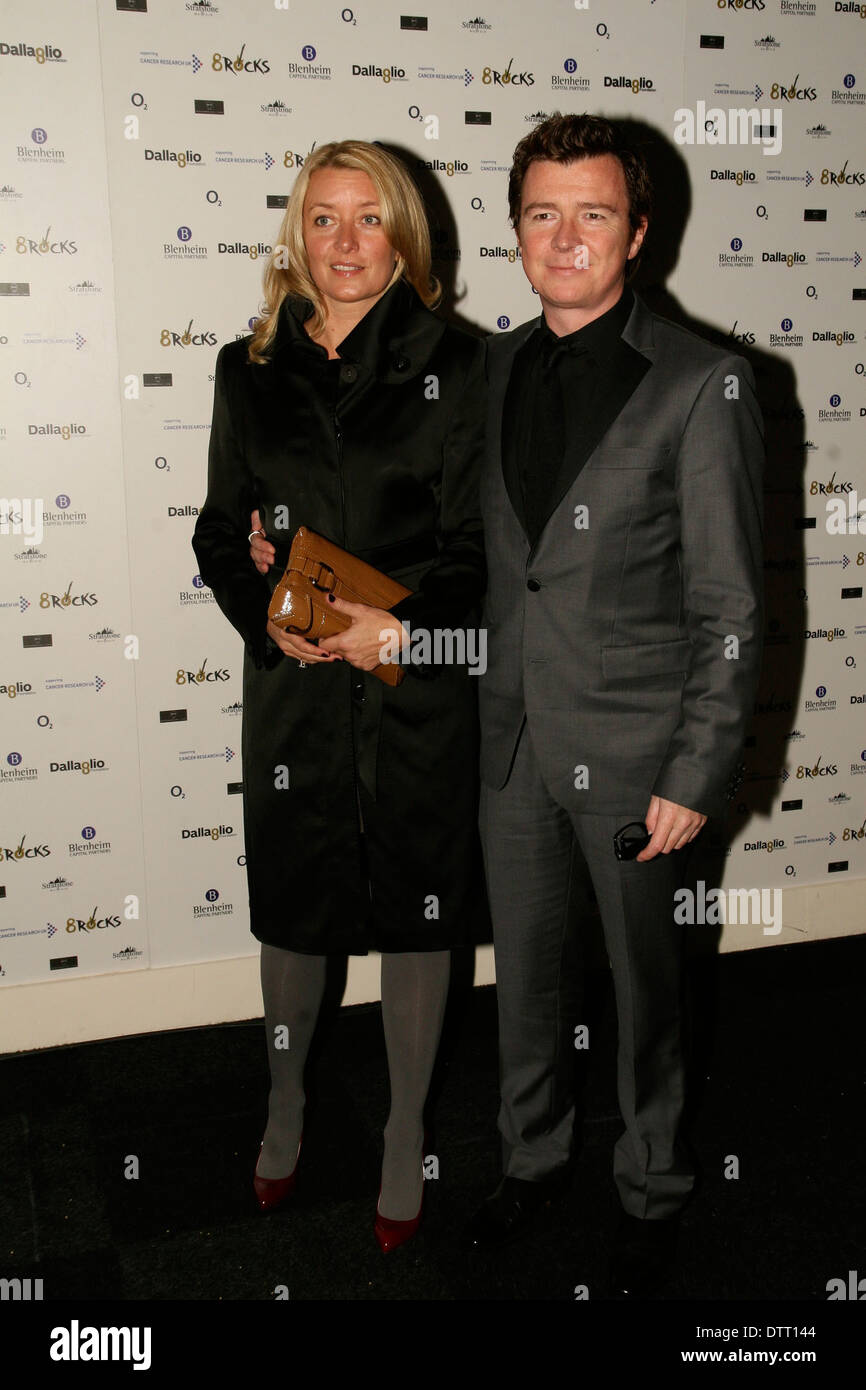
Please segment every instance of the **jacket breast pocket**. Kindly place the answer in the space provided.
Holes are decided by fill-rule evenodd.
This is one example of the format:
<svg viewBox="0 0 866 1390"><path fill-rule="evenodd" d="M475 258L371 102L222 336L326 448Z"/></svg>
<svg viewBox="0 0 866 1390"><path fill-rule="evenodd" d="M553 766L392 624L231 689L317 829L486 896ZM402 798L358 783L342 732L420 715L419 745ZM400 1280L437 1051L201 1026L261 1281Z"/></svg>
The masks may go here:
<svg viewBox="0 0 866 1390"><path fill-rule="evenodd" d="M647 470L660 469L667 463L671 451L669 445L623 445L604 447L597 451L589 465L590 469Z"/></svg>
<svg viewBox="0 0 866 1390"><path fill-rule="evenodd" d="M689 672L692 649L688 638L657 643L604 647L601 652L603 676L606 682L663 676Z"/></svg>

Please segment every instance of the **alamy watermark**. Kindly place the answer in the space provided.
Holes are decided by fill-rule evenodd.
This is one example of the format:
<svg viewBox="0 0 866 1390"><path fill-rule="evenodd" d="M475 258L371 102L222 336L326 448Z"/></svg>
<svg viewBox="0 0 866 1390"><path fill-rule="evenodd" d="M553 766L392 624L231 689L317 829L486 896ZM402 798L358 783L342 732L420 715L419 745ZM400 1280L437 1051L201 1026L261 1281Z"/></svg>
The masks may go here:
<svg viewBox="0 0 866 1390"><path fill-rule="evenodd" d="M674 112L674 141L680 145L762 145L764 156L777 156L782 150L782 108L731 108L707 107L703 100L698 100L694 109L681 107Z"/></svg>
<svg viewBox="0 0 866 1390"><path fill-rule="evenodd" d="M674 892L674 921L681 925L705 924L710 925L762 925L763 935L778 935L782 929L782 889L732 888L728 889L712 888L708 891L705 880L697 880L695 889L681 888Z"/></svg>
<svg viewBox="0 0 866 1390"><path fill-rule="evenodd" d="M487 668L487 629L414 628L407 622L403 624L408 641L403 645L397 633L390 629L381 631L379 657L382 664L441 665L467 665L472 676L484 675Z"/></svg>

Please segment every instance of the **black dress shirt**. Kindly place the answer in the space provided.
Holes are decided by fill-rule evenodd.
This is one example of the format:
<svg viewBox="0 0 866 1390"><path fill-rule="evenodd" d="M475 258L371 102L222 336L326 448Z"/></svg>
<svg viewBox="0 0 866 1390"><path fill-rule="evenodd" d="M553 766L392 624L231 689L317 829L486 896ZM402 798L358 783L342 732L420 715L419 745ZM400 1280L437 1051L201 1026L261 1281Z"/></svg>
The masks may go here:
<svg viewBox="0 0 866 1390"><path fill-rule="evenodd" d="M534 544L558 498L551 495L554 482L560 471L566 447L579 453L595 403L610 380L611 360L633 306L633 293L626 287L618 303L596 319L571 334L560 337L551 332L544 318L515 356L506 397L505 448L512 452L522 491L528 538Z"/></svg>

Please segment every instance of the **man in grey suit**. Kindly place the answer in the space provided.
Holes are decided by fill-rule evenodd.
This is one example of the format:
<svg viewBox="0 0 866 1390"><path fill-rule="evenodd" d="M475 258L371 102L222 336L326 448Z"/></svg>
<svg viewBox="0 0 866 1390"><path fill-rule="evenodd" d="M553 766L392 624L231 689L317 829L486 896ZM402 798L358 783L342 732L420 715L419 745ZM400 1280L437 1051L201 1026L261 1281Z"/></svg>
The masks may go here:
<svg viewBox="0 0 866 1390"><path fill-rule="evenodd" d="M650 1292L669 1266L677 1218L693 1187L695 1173L681 1136L684 1084L681 1004L684 941L673 911L691 841L724 806L726 786L738 759L758 677L761 646L761 423L748 364L650 312L624 283L649 227L651 192L646 165L613 124L596 117L555 114L518 144L509 184L510 209L526 273L541 301L542 317L489 341L488 443L482 498L489 571L487 606L488 668L480 683L482 731L482 828L494 929L500 1029L503 1182L474 1217L466 1236L473 1247L499 1246L522 1232L562 1187L573 1127L574 941L568 902L570 884L583 878L597 896L614 983L618 1018L618 1096L625 1129L615 1148L614 1175L623 1212L613 1276L614 1294L637 1297Z"/></svg>

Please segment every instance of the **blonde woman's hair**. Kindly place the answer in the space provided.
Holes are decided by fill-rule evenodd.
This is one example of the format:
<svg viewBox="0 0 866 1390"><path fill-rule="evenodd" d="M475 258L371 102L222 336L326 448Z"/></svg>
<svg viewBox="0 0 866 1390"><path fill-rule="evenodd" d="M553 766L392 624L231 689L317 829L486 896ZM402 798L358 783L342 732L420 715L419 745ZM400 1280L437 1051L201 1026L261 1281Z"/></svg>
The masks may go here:
<svg viewBox="0 0 866 1390"><path fill-rule="evenodd" d="M374 186L381 211L383 230L396 255L395 270L387 288L403 277L429 308L437 304L441 287L431 272L431 250L429 228L420 194L403 164L383 148L363 141L348 140L322 145L307 158L296 179L278 237L263 277L263 313L256 323L248 350L249 361L260 364L267 362L283 300L290 294L308 299L314 306L309 328L314 337L326 326L327 314L324 298L312 279L303 236L303 209L311 175L322 168L357 170L367 174Z"/></svg>

